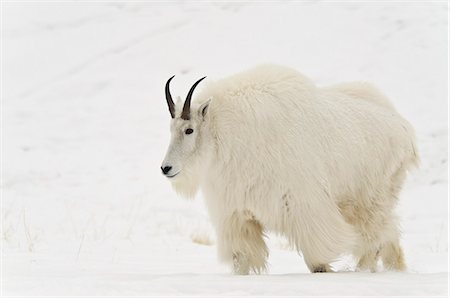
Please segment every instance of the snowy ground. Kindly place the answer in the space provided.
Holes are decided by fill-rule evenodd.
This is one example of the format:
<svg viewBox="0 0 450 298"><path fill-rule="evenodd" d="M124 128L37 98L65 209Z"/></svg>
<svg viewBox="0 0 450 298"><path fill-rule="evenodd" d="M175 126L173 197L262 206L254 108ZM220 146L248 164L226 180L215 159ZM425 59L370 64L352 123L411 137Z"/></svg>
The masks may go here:
<svg viewBox="0 0 450 298"><path fill-rule="evenodd" d="M178 1L170 3L36 3L4 2L2 12L3 70L3 118L2 295L44 296L81 295L151 296L172 295L356 295L446 295L448 276L448 235L447 20L446 2L400 3L374 2L364 3L298 2L274 3L207 3ZM270 236L270 271L266 275L234 276L216 260L214 236L200 196L193 203L178 198L158 170L168 143L169 114L164 99L163 87L168 77L177 73L172 92L183 96L194 81L204 75L216 79L262 62L278 63L294 67L321 84L360 79L374 82L390 96L398 109L416 127L422 159L422 168L411 175L401 197L400 211L404 233L403 242L409 266L408 273L359 273L309 274L300 255L288 250L284 239ZM335 265L341 271L353 270L353 260L347 258Z"/></svg>

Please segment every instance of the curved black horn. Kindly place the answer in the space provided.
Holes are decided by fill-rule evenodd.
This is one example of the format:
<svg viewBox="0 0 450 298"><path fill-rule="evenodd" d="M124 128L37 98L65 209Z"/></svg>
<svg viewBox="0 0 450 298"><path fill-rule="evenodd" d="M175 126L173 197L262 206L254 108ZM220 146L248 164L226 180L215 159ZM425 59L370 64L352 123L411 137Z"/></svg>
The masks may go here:
<svg viewBox="0 0 450 298"><path fill-rule="evenodd" d="M165 87L165 91L166 99L169 109L170 113L172 118L175 118L175 106L173 101L172 98L169 87L171 81L174 77L175 75L171 77L170 77L167 82Z"/></svg>
<svg viewBox="0 0 450 298"><path fill-rule="evenodd" d="M194 91L196 87L202 80L206 78L206 76L197 81L190 89L185 101L182 112L181 117L181 118L185 120L189 120L190 118L190 108L192 96Z"/></svg>

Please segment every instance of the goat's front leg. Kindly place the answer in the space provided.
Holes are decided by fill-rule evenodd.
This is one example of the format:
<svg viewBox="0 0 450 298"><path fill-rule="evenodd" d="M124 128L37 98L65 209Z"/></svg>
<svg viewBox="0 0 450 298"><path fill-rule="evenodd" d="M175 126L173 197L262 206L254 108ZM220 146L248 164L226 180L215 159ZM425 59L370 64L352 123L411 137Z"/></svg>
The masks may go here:
<svg viewBox="0 0 450 298"><path fill-rule="evenodd" d="M266 270L266 260L268 256L268 250L263 238L264 237L262 225L251 216L247 214L234 212L230 217L223 221L218 230L218 248L219 256L222 261L233 264L233 270L235 274L245 275L252 271L256 273L260 273Z"/></svg>

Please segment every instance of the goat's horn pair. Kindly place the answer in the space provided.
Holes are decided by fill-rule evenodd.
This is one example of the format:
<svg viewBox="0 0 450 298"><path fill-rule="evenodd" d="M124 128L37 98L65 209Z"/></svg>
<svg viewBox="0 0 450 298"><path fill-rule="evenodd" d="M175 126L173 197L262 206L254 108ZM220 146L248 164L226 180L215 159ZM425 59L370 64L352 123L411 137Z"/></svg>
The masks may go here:
<svg viewBox="0 0 450 298"><path fill-rule="evenodd" d="M194 84L189 91L185 101L184 104L181 116L181 118L185 120L189 120L190 118L190 108L192 96L194 91L197 86L202 80L206 78L207 77L203 77L196 82ZM169 109L172 118L175 118L175 106L173 101L172 98L169 87L171 80L175 77L173 76L169 78L166 84L165 89L166 99Z"/></svg>

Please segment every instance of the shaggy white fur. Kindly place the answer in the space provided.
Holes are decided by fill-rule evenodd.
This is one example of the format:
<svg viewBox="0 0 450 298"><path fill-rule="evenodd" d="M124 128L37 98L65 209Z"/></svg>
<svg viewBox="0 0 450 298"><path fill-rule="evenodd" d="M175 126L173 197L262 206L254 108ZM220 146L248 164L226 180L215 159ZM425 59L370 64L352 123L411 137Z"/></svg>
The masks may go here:
<svg viewBox="0 0 450 298"><path fill-rule="evenodd" d="M236 274L248 274L251 270L258 273L265 270L268 250L264 240L264 231L273 231L287 237L292 245L303 254L306 263L311 272L331 271L329 264L344 254L350 253L359 259L359 269L375 271L379 256L387 269L404 270L405 264L402 250L399 244L399 226L394 210L407 171L418 162L414 131L410 124L399 115L386 97L370 84L358 82L341 84L323 88L317 87L308 79L292 69L271 65L263 65L208 85L196 98L201 105L191 107L191 120L180 119L181 103L176 105L176 115L171 124L172 140L163 165L173 167L168 174L175 189L184 196L193 197L200 186L204 193L210 216L217 233L219 257L232 265ZM194 129L192 134L185 134L188 128Z"/></svg>

